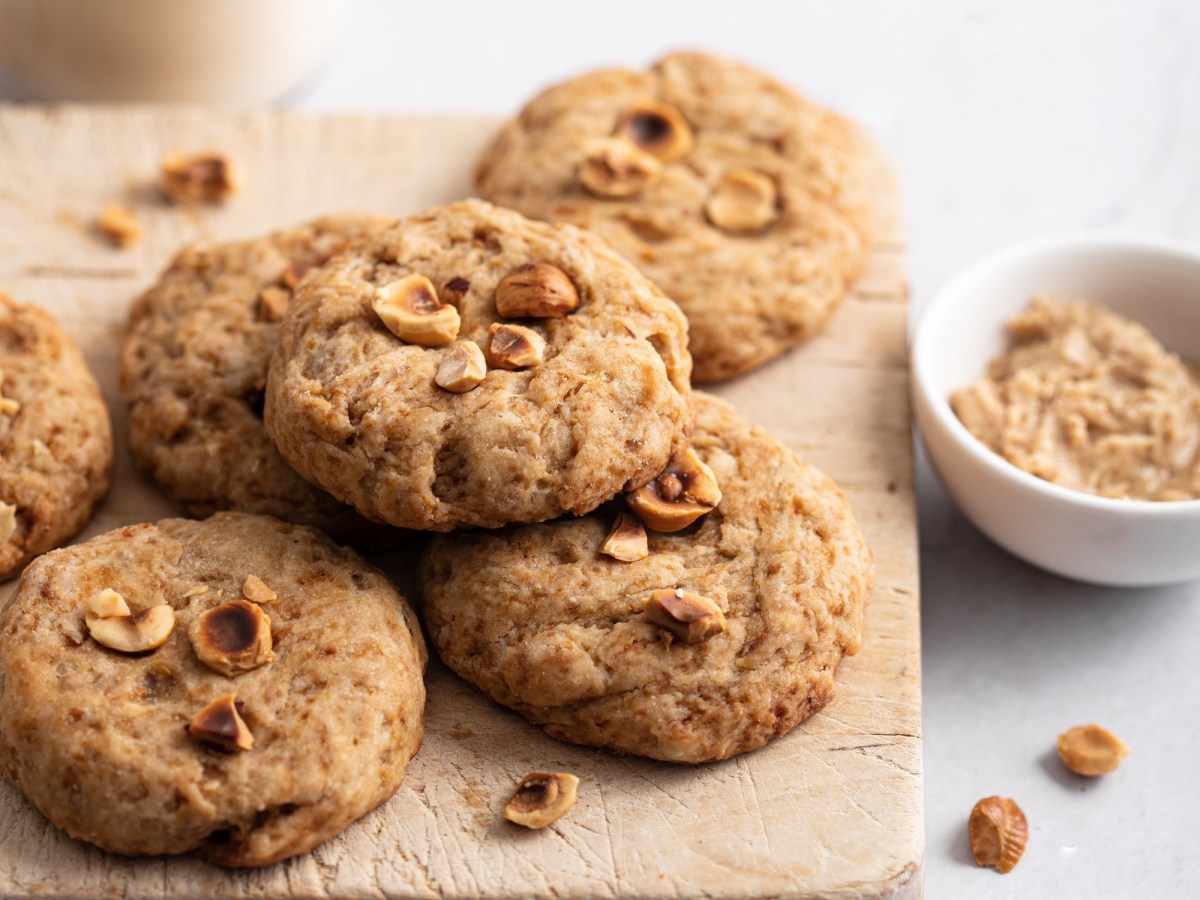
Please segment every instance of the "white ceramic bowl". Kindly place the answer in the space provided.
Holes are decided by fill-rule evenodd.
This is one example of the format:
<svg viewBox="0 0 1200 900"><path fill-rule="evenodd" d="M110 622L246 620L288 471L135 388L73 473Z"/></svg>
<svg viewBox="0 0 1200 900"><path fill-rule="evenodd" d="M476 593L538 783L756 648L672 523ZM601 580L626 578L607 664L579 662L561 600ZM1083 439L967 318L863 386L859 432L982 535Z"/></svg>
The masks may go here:
<svg viewBox="0 0 1200 900"><path fill-rule="evenodd" d="M951 391L974 383L984 374L987 363L1006 349L1004 325L1037 294L1096 302L1145 325L1166 347L1190 361L1200 361L1200 247L1166 238L1076 235L1033 241L992 255L955 277L938 292L919 318L912 346L914 412L930 458L948 491L965 514L994 541L1032 564L1073 579L1113 586L1150 586L1200 578L1200 501L1162 502L1113 500L1061 487L1020 470L974 438L952 412L949 402Z"/></svg>

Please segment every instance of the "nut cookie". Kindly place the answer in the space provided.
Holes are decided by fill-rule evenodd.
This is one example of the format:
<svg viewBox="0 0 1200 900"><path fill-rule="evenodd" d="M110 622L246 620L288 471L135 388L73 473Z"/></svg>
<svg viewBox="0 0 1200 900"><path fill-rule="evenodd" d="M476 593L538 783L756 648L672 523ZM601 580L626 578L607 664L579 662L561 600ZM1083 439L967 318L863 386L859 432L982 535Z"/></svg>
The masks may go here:
<svg viewBox="0 0 1200 900"><path fill-rule="evenodd" d="M198 852L211 861L230 866L260 866L308 851L393 795L422 739L424 645L412 611L386 578L350 551L336 546L314 529L242 513L220 513L204 521L172 519L112 531L79 545L42 556L26 570L16 594L0 615L0 769L58 828L105 849L128 855Z"/></svg>
<svg viewBox="0 0 1200 900"><path fill-rule="evenodd" d="M686 322L676 305L597 238L572 227L543 225L479 201L467 201L414 216L329 261L301 284L288 312L268 378L266 425L284 457L296 470L369 517L410 528L445 531L461 525L490 527L589 511L622 490L648 482L686 441L692 425Z"/></svg>
<svg viewBox="0 0 1200 900"><path fill-rule="evenodd" d="M695 763L726 758L761 746L823 708L834 697L834 674L842 657L857 652L873 578L871 556L844 496L834 483L722 401L697 392L693 448L720 484L720 503L696 524L675 533L648 532L648 553L624 562L605 554L612 515L596 515L487 533L440 535L427 546L421 569L426 628L445 663L489 696L565 740L673 762Z"/></svg>
<svg viewBox="0 0 1200 900"><path fill-rule="evenodd" d="M77 346L49 314L33 306L19 304L0 291L0 579L7 578L34 557L65 542L87 524L95 506L109 489L113 459L112 433L108 412L98 385Z"/></svg>
<svg viewBox="0 0 1200 900"><path fill-rule="evenodd" d="M825 322L864 266L869 248L869 211L861 139L853 124L799 97L772 78L741 64L705 54L685 53L667 56L644 72L616 70L594 72L551 88L530 101L485 151L475 175L482 196L538 219L576 224L598 233L679 303L689 319L695 382L711 382L744 373L812 335Z"/></svg>
<svg viewBox="0 0 1200 900"><path fill-rule="evenodd" d="M196 244L181 251L157 282L136 301L131 312L121 358L121 383L130 405L130 448L135 462L153 478L172 501L191 515L206 516L222 509L272 515L288 521L319 526L344 539L368 527L355 512L298 476L281 458L263 428L262 410L268 364L292 291L304 273L350 243L392 222L387 218L348 215L324 218L258 239L220 244Z"/></svg>

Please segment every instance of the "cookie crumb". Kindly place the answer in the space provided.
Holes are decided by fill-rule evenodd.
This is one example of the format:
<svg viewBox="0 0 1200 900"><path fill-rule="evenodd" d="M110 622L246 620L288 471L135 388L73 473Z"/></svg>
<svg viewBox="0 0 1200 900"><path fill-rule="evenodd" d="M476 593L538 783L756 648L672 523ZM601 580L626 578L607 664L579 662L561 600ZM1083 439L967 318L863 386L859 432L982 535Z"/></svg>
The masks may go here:
<svg viewBox="0 0 1200 900"><path fill-rule="evenodd" d="M164 194L171 203L178 205L188 205L202 202L212 204L224 202L240 189L240 180L232 160L217 152L186 154L172 152L163 157L161 168L161 184Z"/></svg>
<svg viewBox="0 0 1200 900"><path fill-rule="evenodd" d="M111 203L104 207L96 223L98 230L111 244L119 248L129 247L139 242L143 235L143 229L133 210L121 204Z"/></svg>

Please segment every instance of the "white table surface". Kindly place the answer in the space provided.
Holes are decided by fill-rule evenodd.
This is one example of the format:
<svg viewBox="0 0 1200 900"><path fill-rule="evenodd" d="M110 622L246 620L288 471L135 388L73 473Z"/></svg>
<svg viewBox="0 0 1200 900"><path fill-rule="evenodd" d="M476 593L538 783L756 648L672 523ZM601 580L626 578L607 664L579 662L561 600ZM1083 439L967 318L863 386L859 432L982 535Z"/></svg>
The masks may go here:
<svg viewBox="0 0 1200 900"><path fill-rule="evenodd" d="M1135 229L1200 239L1200 4L1193 0L809 0L805 2L608 0L604 3L353 0L334 57L308 85L281 105L320 111L509 113L543 85L595 66L644 64L669 49L699 46L751 61L870 126L900 163L906 196L914 311L956 270L1008 242L1062 230ZM1200 583L1158 590L1107 590L1069 582L1026 566L993 545L965 521L922 462L918 474L922 546L927 896L934 898L1200 897L1200 797L1195 766L1200 755ZM965 834L966 815L977 798L995 793L1016 798L1028 815L1032 835L1024 860L1007 877L973 866ZM1060 767L1053 740L1067 726L1097 720L1124 738L1134 752L1118 772L1098 781L1078 779ZM16 96L0 79L0 99Z"/></svg>

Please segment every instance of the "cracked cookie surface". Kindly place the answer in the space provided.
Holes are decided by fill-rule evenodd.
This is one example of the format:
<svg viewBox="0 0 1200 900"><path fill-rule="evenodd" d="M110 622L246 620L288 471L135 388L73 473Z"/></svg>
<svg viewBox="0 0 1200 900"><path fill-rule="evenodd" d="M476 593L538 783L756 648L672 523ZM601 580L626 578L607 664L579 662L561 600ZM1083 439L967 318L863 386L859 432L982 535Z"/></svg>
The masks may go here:
<svg viewBox="0 0 1200 900"><path fill-rule="evenodd" d="M0 580L8 577L34 557L65 542L87 524L95 506L110 488L113 454L111 427L107 408L98 385L76 344L49 314L31 305L19 304L0 291Z"/></svg>
<svg viewBox="0 0 1200 900"><path fill-rule="evenodd" d="M538 219L576 224L602 236L678 303L689 319L695 382L716 381L745 372L811 336L826 321L863 268L869 248L869 212L861 135L850 122L801 98L773 78L738 63L698 52L668 55L645 72L610 70L590 73L543 91L506 125L479 161L476 178L482 196ZM629 140L605 145L608 154L625 150L624 157L602 159L609 179L624 177L624 183L611 189L593 181L596 145L627 126L630 110L661 108L668 110L638 134L663 161L628 155ZM671 126L685 129L690 140L661 147Z"/></svg>
<svg viewBox="0 0 1200 900"><path fill-rule="evenodd" d="M600 553L612 519L605 514L483 533L440 535L428 545L421 569L425 621L431 640L449 666L492 698L565 740L676 762L694 763L724 758L762 746L824 707L834 697L834 674L842 657L857 652L873 577L871 556L844 496L834 483L721 400L697 392L693 448L714 473L724 495L716 509L690 528L673 534L649 533L649 556L623 563ZM694 644L672 639L646 617L652 592L670 588L692 592L712 600L724 614L724 630Z"/></svg>
<svg viewBox="0 0 1200 900"><path fill-rule="evenodd" d="M422 739L424 644L411 610L384 575L315 530L260 516L222 512L204 521L174 519L123 528L42 557L28 567L15 596L0 615L0 769L49 820L72 835L123 855L198 852L225 866L260 866L307 851L393 795ZM265 664L230 678L207 667L194 653L188 630L202 614L227 601L270 596L243 586L253 574L276 595L260 608L270 618L274 656ZM86 604L107 588L120 594L134 613L164 602L174 609L175 624L165 643L148 653L123 654L96 643L83 616ZM254 748L230 754L207 746L184 728L206 704L234 692Z"/></svg>
<svg viewBox="0 0 1200 900"><path fill-rule="evenodd" d="M269 375L265 422L277 446L294 469L370 517L403 527L445 531L460 525L492 527L511 522L549 520L567 511L585 513L625 489L650 481L685 442L692 426L686 322L676 305L596 237L569 226L547 226L479 201L466 201L413 216L329 261L301 284L288 311ZM578 307L558 317L505 319L496 312L495 297L500 281L530 263L550 265L564 273L579 294ZM500 322L534 334L541 361L502 369L490 351L483 381L461 393L438 386L438 369L468 340L485 349ZM439 322L457 341L428 347L398 338L372 306L380 289L388 300L437 292L423 301L430 310L440 302ZM413 334L419 340L445 340L427 330Z"/></svg>
<svg viewBox="0 0 1200 900"><path fill-rule="evenodd" d="M195 517L230 510L270 515L289 521L321 527L344 540L372 529L355 512L300 477L280 458L261 421L268 364L292 290L306 271L354 241L391 223L391 219L361 215L328 216L256 239L216 244L196 244L181 251L155 284L134 303L121 356L121 383L130 405L129 447L137 465L151 476L174 504Z"/></svg>

